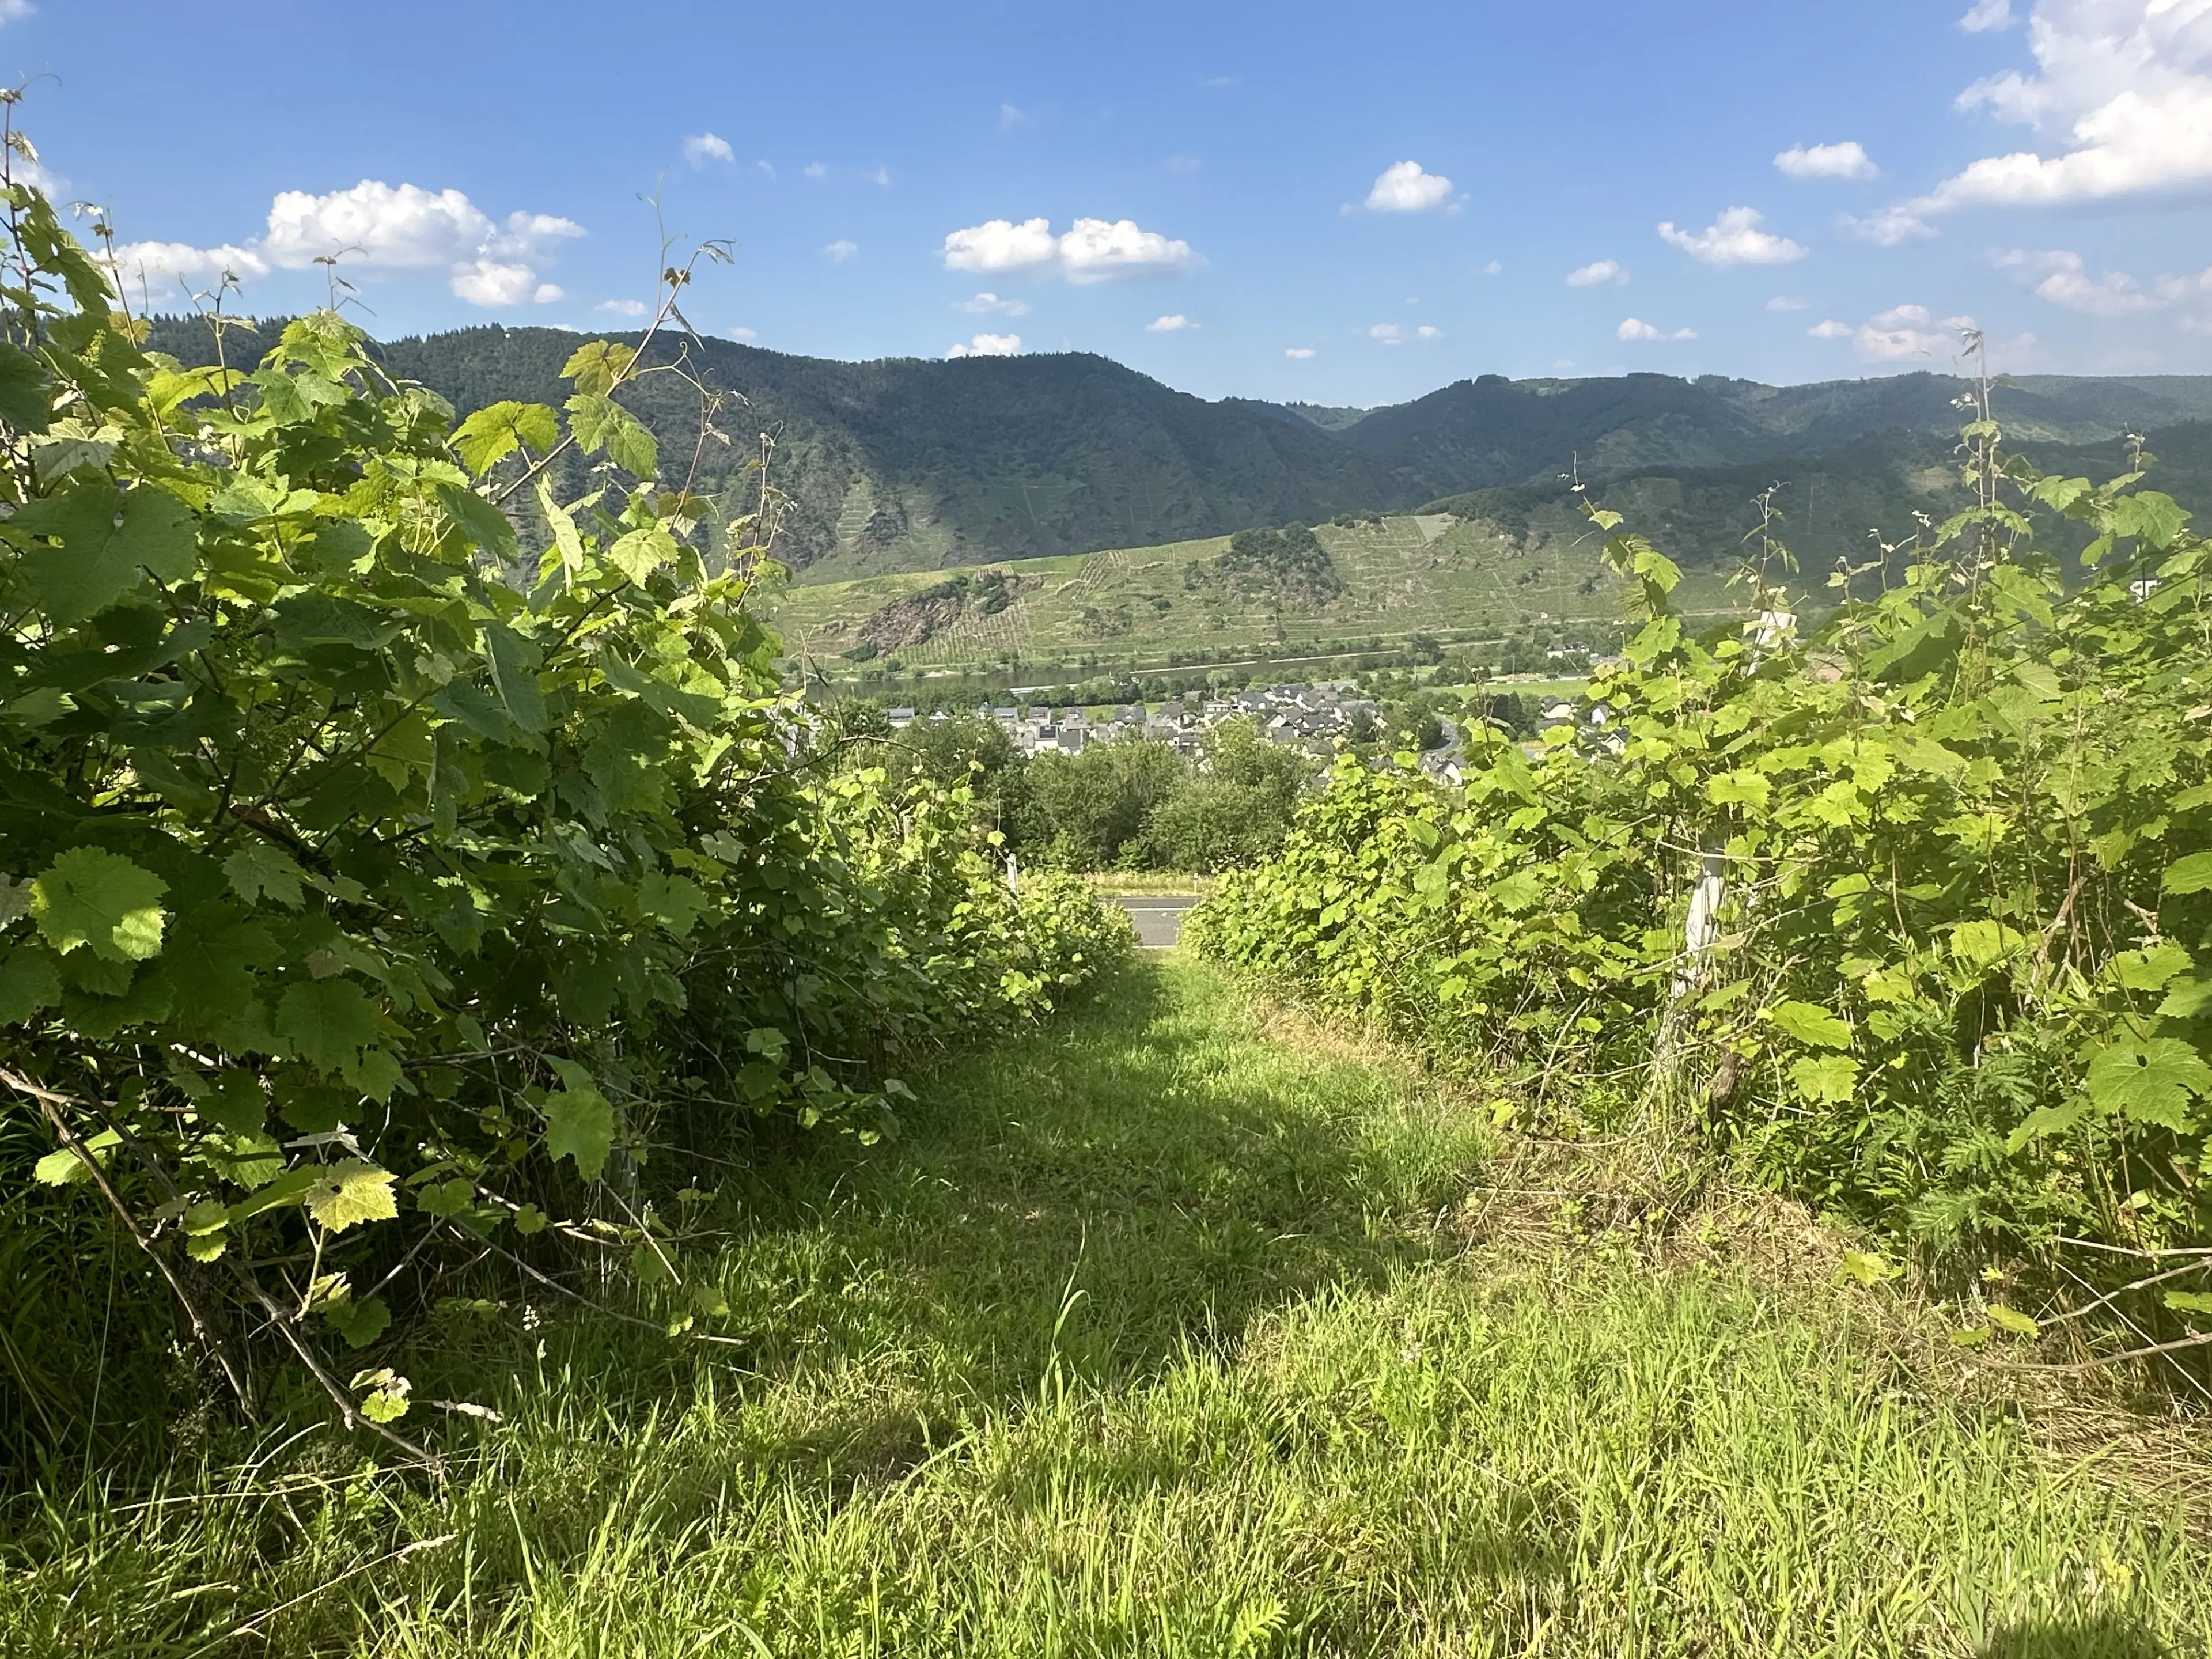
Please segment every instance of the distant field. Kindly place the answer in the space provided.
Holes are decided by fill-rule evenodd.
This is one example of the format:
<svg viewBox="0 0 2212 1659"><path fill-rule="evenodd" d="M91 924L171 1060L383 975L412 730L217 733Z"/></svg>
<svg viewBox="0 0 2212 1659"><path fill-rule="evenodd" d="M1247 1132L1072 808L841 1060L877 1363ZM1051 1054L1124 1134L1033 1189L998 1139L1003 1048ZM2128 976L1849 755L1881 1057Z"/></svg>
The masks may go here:
<svg viewBox="0 0 2212 1659"><path fill-rule="evenodd" d="M867 666L907 672L1024 665L1109 670L1401 647L1422 634L1457 641L1502 637L1538 622L1612 621L1619 616L1618 582L1602 566L1601 538L1561 512L1534 514L1522 542L1490 521L1401 515L1352 528L1323 525L1317 532L1347 591L1326 605L1282 609L1226 599L1218 586L1188 579L1226 547L1226 538L793 586L769 597L765 610L794 659L811 659L834 678L858 676L863 665L843 656L873 635L880 653ZM890 607L988 569L1007 573L1026 589L995 615L971 604L945 603L951 615L903 635ZM1693 572L1678 597L1691 611L1722 609L1727 599L1717 575Z"/></svg>

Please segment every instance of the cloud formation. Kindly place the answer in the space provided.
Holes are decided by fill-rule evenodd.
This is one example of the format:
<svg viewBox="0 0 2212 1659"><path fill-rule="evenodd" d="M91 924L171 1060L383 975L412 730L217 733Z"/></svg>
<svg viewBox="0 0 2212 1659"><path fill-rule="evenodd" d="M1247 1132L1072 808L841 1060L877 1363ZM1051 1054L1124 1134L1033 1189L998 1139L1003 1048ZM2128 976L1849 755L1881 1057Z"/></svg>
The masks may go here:
<svg viewBox="0 0 2212 1659"><path fill-rule="evenodd" d="M1379 174L1364 204L1369 210L1382 212L1419 212L1440 208L1449 203L1453 187L1450 179L1425 172L1419 162L1410 160L1395 162Z"/></svg>
<svg viewBox="0 0 2212 1659"><path fill-rule="evenodd" d="M840 239L825 246L823 253L834 263L844 263L854 257L860 250L857 244L848 240Z"/></svg>
<svg viewBox="0 0 2212 1659"><path fill-rule="evenodd" d="M1042 276L1058 275L1077 283L1178 274L1203 263L1186 241L1142 229L1133 221L1078 218L1065 234L1054 236L1046 218L1037 217L1018 223L1002 219L955 231L945 237L941 253L946 269L981 274L1004 273Z"/></svg>
<svg viewBox="0 0 2212 1659"><path fill-rule="evenodd" d="M1622 342L1690 341L1698 337L1696 331L1686 327L1669 332L1632 316L1623 320L1616 331L1616 337Z"/></svg>
<svg viewBox="0 0 2212 1659"><path fill-rule="evenodd" d="M1626 284L1631 278L1627 268L1612 259L1603 259L1584 265L1569 273L1565 279L1567 286L1581 289Z"/></svg>
<svg viewBox="0 0 2212 1659"><path fill-rule="evenodd" d="M538 267L550 259L561 242L585 234L584 228L563 217L518 211L496 222L456 189L434 192L407 183L396 187L366 179L355 186L320 196L299 191L281 192L272 200L264 236L246 244L200 247L178 243L142 242L122 245L114 252L113 265L123 280L210 275L227 269L243 281L266 276L273 269L307 270L323 258L335 257L343 269L380 270L446 270L453 294L472 304L491 307L550 302L564 296L558 286L539 280Z"/></svg>
<svg viewBox="0 0 2212 1659"><path fill-rule="evenodd" d="M0 0L0 26L21 21L34 14L37 9L29 0Z"/></svg>
<svg viewBox="0 0 2212 1659"><path fill-rule="evenodd" d="M947 349L946 358L1011 356L1022 350L1022 339L1017 334L998 334L978 332L969 342L955 343Z"/></svg>
<svg viewBox="0 0 2212 1659"><path fill-rule="evenodd" d="M1862 145L1854 140L1837 143L1794 147L1776 155L1773 164L1787 177L1798 179L1861 179L1875 177L1879 171Z"/></svg>
<svg viewBox="0 0 2212 1659"><path fill-rule="evenodd" d="M734 153L730 143L710 131L684 138L681 151L687 162L695 168L703 167L709 161L727 164L734 164Z"/></svg>
<svg viewBox="0 0 2212 1659"><path fill-rule="evenodd" d="M1793 240L1759 229L1763 216L1747 206L1733 206L1723 210L1712 226L1695 234L1677 228L1672 222L1663 222L1656 228L1662 240L1704 263L1717 266L1786 264L1806 257L1808 250Z"/></svg>
<svg viewBox="0 0 2212 1659"><path fill-rule="evenodd" d="M1145 325L1145 332L1168 333L1197 330L1200 325L1182 313L1161 315Z"/></svg>
<svg viewBox="0 0 2212 1659"><path fill-rule="evenodd" d="M1904 201L1852 227L1863 238L1884 244L1933 234L1936 218L1973 208L2056 206L2198 189L2212 183L2212 10L2206 0L2038 0L2028 32L2039 72L2027 76L2016 70L1980 80L1959 94L1955 106L2058 135L2054 155L2025 149L1977 160L1923 195ZM1978 3L1960 23L1976 30L1998 27L2009 19L2009 7Z"/></svg>
<svg viewBox="0 0 2212 1659"><path fill-rule="evenodd" d="M1030 308L1025 302L1015 298L1002 298L994 293L985 291L978 293L968 301L955 302L955 308L970 314L1001 314L1012 317L1027 315Z"/></svg>
<svg viewBox="0 0 2212 1659"><path fill-rule="evenodd" d="M1862 362L1880 363L1918 360L1956 351L1962 333L1977 326L1970 316L1948 316L1937 324L1926 306L1903 304L1875 314L1856 327L1831 318L1807 331L1812 337L1826 340L1851 339L1855 354ZM2033 344L2033 336L2025 335L2008 343L2008 349L2023 352Z"/></svg>
<svg viewBox="0 0 2212 1659"><path fill-rule="evenodd" d="M1958 27L1965 32L1978 33L2006 28L2013 22L2009 0L1976 0L1970 9L1959 19Z"/></svg>
<svg viewBox="0 0 2212 1659"><path fill-rule="evenodd" d="M1287 359L1301 361L1313 358L1316 354L1316 349L1310 347L1294 347L1285 349L1285 355Z"/></svg>
<svg viewBox="0 0 2212 1659"><path fill-rule="evenodd" d="M2048 302L2094 316L2113 318L2159 309L2163 301L2154 295L2143 291L2131 275L2110 270L2096 279L2089 276L2081 255L2064 249L2038 252L2011 250L1997 253L1994 262L1998 268L2039 276L2033 291Z"/></svg>
<svg viewBox="0 0 2212 1659"><path fill-rule="evenodd" d="M1765 309L1773 313L1787 313L1801 311L1806 308L1807 303L1803 300L1786 295L1777 295L1767 301Z"/></svg>
<svg viewBox="0 0 2212 1659"><path fill-rule="evenodd" d="M632 299L613 299L601 301L594 307L597 311L613 315L633 318L647 315L651 308L643 302Z"/></svg>

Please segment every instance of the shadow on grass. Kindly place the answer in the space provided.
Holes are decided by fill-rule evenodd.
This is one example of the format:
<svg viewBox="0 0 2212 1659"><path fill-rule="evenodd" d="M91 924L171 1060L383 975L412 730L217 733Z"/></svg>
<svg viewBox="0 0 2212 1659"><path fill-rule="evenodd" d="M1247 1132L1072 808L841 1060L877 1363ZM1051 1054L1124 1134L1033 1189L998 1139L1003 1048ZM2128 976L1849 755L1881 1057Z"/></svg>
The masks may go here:
<svg viewBox="0 0 2212 1659"><path fill-rule="evenodd" d="M732 1313L720 1326L747 1345L712 1362L752 1393L808 1379L811 1425L751 1449L757 1456L832 1461L859 1473L903 1463L977 1416L1022 1406L1053 1376L1114 1386L1149 1377L1188 1352L1233 1345L1256 1314L1336 1285L1373 1286L1424 1248L1384 1213L1405 1182L1373 1133L1396 1091L1380 1073L1268 1048L1236 994L1196 964L1174 959L1133 963L1084 1006L1042 1030L922 1073L900 1139L869 1149L823 1143L773 1157L725 1188L737 1232L720 1267ZM636 1402L672 1382L668 1355L589 1322L573 1328L570 1362Z"/></svg>
<svg viewBox="0 0 2212 1659"><path fill-rule="evenodd" d="M2176 1651L2132 1620L2110 1613L2090 1613L2078 1619L2010 1625L1996 1633L1981 1651L1981 1659L2166 1659Z"/></svg>

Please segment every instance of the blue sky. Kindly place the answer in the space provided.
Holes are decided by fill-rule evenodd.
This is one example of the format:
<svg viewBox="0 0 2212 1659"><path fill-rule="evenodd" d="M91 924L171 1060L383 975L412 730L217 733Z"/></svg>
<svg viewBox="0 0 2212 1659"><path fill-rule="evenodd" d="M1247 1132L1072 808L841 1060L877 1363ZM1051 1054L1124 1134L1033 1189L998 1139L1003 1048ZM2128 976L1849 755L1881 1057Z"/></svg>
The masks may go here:
<svg viewBox="0 0 2212 1659"><path fill-rule="evenodd" d="M20 114L62 193L112 210L133 277L172 309L225 264L244 276L247 310L297 310L322 297L313 256L343 244L373 331L387 336L488 321L611 328L653 293L655 190L672 233L733 239L735 262L703 276L688 308L699 328L788 351L851 358L1000 349L1098 351L1193 392L1365 404L1409 398L1462 376L1666 371L1797 381L1949 364L1958 317L1985 329L2001 368L2061 373L2212 373L2212 0L1799 0L1789 4L1226 3L680 5L331 4L236 0L215 14L142 0L0 0L0 69L40 80Z"/></svg>

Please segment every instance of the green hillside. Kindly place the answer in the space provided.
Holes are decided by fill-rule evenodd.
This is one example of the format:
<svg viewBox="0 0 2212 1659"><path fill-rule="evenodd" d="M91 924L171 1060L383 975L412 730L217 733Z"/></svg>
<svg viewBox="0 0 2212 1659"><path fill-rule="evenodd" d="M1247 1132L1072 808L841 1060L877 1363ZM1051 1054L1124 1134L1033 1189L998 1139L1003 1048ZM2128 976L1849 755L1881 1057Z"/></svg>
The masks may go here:
<svg viewBox="0 0 2212 1659"><path fill-rule="evenodd" d="M671 454L698 455L701 483L712 493L739 477L763 433L775 437L775 480L794 504L777 549L801 582L816 583L1177 544L1262 526L1413 509L1475 489L1550 492L1571 470L1594 482L1675 477L1692 504L1674 514L1685 533L1718 543L1744 497L1780 477L1804 476L1807 527L1826 542L1883 522L1914 493L1883 483L1902 467L1944 465L1964 382L1929 373L1782 388L1711 376L1689 381L1653 374L1579 380L1465 380L1407 404L1373 410L1191 397L1095 355L1065 354L958 361L831 362L706 339L665 345L730 399L702 444L696 396L676 377L647 378L624 394ZM2125 432L2212 417L2212 378L2027 379L2002 390L2000 410L2014 437L2033 443L2107 443ZM559 402L559 370L577 337L561 330L484 327L388 343L377 349L392 373L430 386L465 411L502 398ZM195 362L211 360L212 336L196 320L156 322L152 346ZM275 324L231 337L233 360L256 357L274 338ZM577 495L588 487L578 466L564 480Z"/></svg>
<svg viewBox="0 0 2212 1659"><path fill-rule="evenodd" d="M1500 639L1536 629L1594 638L1618 618L1617 586L1566 479L1446 496L1419 513L1322 525L1316 532L1343 587L1333 597L1243 587L1207 575L1229 545L1227 538L786 588L766 603L793 659L811 662L835 680L900 672L1095 669L1210 663L1312 652L1397 649L1425 635L1448 641ZM1726 609L1725 580L1761 521L1758 497L1771 489L1776 533L1799 562L1792 588L1816 607L1838 562L1866 564L1876 540L1907 541L1923 514L1937 520L1965 505L1949 441L1899 433L1860 441L1817 461L1682 470L1620 478L1591 490L1685 567L1689 611ZM2212 507L2212 422L2149 434L2154 483L2193 508ZM2029 445L2030 458L2049 471L2108 477L2125 465L2120 441L2087 446Z"/></svg>

